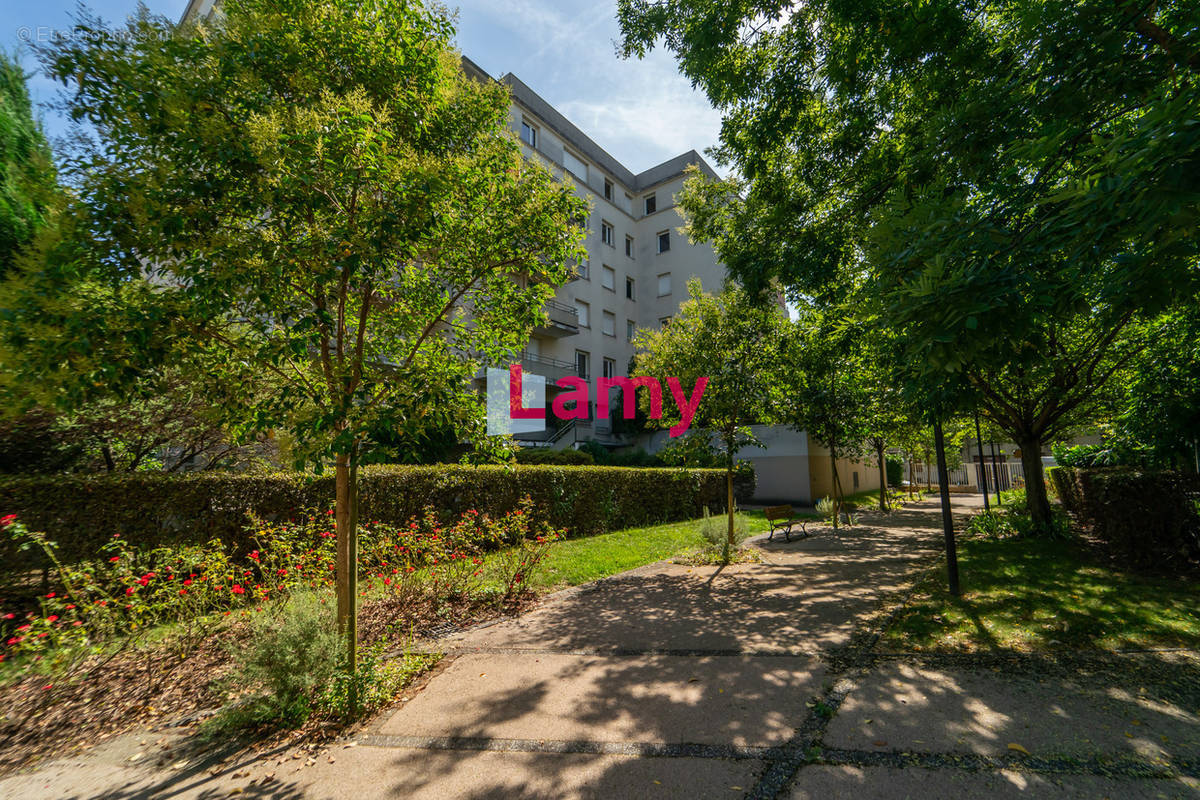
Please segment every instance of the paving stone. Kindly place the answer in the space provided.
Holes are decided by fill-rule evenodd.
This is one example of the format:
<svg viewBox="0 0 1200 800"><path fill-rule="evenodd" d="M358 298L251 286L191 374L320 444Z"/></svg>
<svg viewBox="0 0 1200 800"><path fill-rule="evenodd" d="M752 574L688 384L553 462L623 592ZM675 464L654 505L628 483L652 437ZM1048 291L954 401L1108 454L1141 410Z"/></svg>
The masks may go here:
<svg viewBox="0 0 1200 800"><path fill-rule="evenodd" d="M1079 684L1056 678L1036 678L990 671L944 670L925 668L908 663L884 663L860 680L830 724L825 742L830 747L874 751L901 750L946 752L951 751L994 755L1007 753L1012 742L1039 756L1103 754L1161 759L1172 757L1194 759L1200 752L1200 718L1195 709L1186 709L1139 695L1121 687Z"/></svg>
<svg viewBox="0 0 1200 800"><path fill-rule="evenodd" d="M609 657L550 654L499 655L490 653L461 656L377 729L382 735L437 736L613 742L699 743L765 747L785 742L807 714L806 702L820 693L823 672L817 660L805 657L679 657L671 656Z"/></svg>
<svg viewBox="0 0 1200 800"><path fill-rule="evenodd" d="M1115 778L1087 775L1047 775L1011 770L992 772L971 772L949 769L941 769L834 766L808 766L800 771L790 794L791 800L997 800L1164 800L1178 798L1192 800L1200 796L1200 783L1192 779L1149 779Z"/></svg>

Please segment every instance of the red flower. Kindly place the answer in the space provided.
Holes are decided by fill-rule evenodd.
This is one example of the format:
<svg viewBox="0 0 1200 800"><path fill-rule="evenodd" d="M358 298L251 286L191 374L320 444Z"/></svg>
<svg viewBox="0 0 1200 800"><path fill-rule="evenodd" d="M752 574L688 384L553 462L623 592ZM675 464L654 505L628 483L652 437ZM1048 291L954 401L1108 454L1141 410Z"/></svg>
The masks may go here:
<svg viewBox="0 0 1200 800"><path fill-rule="evenodd" d="M245 589L239 584L235 584L231 590L234 594L240 595L245 593Z"/></svg>
<svg viewBox="0 0 1200 800"><path fill-rule="evenodd" d="M191 579L185 579L183 582L183 586L189 586L193 583Z"/></svg>
<svg viewBox="0 0 1200 800"><path fill-rule="evenodd" d="M16 522L17 520L17 514L10 514L0 518L0 527L6 527Z"/></svg>
<svg viewBox="0 0 1200 800"><path fill-rule="evenodd" d="M135 590L133 587L128 587L126 590L125 594L128 596L134 594Z"/></svg>
<svg viewBox="0 0 1200 800"><path fill-rule="evenodd" d="M47 621L52 623L57 621L60 618L56 615L51 615L47 617Z"/></svg>
<svg viewBox="0 0 1200 800"><path fill-rule="evenodd" d="M258 551L254 550L249 554L249 558L253 560L258 561L260 557Z"/></svg>
<svg viewBox="0 0 1200 800"><path fill-rule="evenodd" d="M25 625L18 626L16 630L19 631L25 631L30 629L31 625L27 624L23 624Z"/></svg>
<svg viewBox="0 0 1200 800"><path fill-rule="evenodd" d="M188 591L187 589L183 589L179 590L179 595L185 595L189 592Z"/></svg>
<svg viewBox="0 0 1200 800"><path fill-rule="evenodd" d="M149 582L149 578L144 576L138 580L139 585L143 586L147 586Z"/></svg>
<svg viewBox="0 0 1200 800"><path fill-rule="evenodd" d="M115 563L120 561L120 557L118 556L114 556L109 559L110 563Z"/></svg>
<svg viewBox="0 0 1200 800"><path fill-rule="evenodd" d="M19 643L23 640L23 637L13 637L8 639L6 643L7 646L13 646Z"/></svg>
<svg viewBox="0 0 1200 800"><path fill-rule="evenodd" d="M10 612L10 613L5 614L5 619L11 620L15 618L15 614Z"/></svg>

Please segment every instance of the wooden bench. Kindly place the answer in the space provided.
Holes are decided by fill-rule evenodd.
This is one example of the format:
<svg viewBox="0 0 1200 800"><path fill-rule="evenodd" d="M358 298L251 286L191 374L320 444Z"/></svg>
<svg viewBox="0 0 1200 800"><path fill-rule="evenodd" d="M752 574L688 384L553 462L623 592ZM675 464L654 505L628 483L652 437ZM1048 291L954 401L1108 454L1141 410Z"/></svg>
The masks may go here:
<svg viewBox="0 0 1200 800"><path fill-rule="evenodd" d="M806 519L795 516L795 511L791 505L781 505L764 508L764 515L772 527L767 541L771 541L777 532L783 533L786 541L790 542L790 538L795 527L799 525L801 537L807 537L806 524Z"/></svg>

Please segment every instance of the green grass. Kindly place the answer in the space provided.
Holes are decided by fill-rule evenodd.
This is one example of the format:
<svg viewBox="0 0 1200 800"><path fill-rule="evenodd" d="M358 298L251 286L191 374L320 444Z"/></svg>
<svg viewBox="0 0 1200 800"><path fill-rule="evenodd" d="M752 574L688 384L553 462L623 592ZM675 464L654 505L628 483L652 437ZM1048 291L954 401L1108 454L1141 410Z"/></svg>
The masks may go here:
<svg viewBox="0 0 1200 800"><path fill-rule="evenodd" d="M581 584L675 556L705 544L700 532L702 518L688 521L628 529L576 539L569 539L554 544L542 566L530 579L529 587L537 591L552 590ZM768 530L761 511L746 511L752 534ZM485 576L488 563L495 556L485 557Z"/></svg>
<svg viewBox="0 0 1200 800"><path fill-rule="evenodd" d="M918 582L913 601L887 632L881 645L888 650L972 651L1002 649L1029 651L1057 649L1110 650L1200 646L1200 584L1167 578L1130 574L1096 562L1073 541L1013 539L961 539L959 557L962 597L956 600L948 595L944 562Z"/></svg>

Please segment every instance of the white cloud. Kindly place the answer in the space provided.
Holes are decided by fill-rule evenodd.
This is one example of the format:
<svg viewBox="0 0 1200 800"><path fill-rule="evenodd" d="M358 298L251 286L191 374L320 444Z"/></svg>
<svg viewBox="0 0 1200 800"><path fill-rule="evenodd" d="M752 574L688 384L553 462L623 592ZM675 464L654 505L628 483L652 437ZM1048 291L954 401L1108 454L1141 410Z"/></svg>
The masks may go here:
<svg viewBox="0 0 1200 800"><path fill-rule="evenodd" d="M460 4L458 40L463 53L497 76L511 71L635 173L688 150L702 151L717 143L721 118L701 92L695 91L687 80L678 74L672 54L657 49L642 60L621 60L616 53L617 26L615 4L597 5L580 0L556 3L549 0L465 0Z"/></svg>

